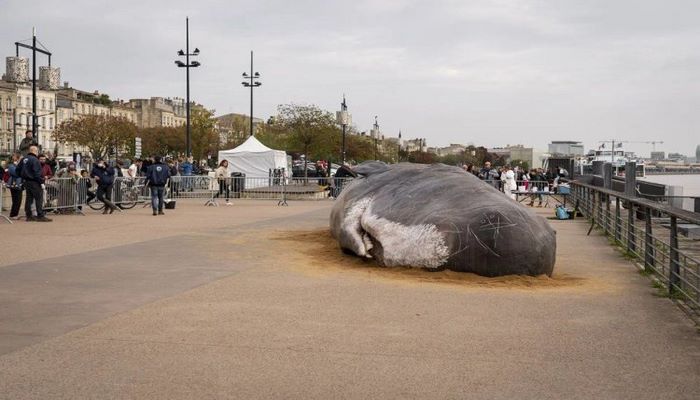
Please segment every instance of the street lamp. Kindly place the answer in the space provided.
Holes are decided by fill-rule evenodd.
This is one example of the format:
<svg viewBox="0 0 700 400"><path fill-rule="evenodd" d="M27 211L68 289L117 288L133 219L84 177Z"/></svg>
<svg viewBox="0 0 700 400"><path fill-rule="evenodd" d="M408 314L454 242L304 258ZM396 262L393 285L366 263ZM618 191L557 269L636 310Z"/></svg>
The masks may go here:
<svg viewBox="0 0 700 400"><path fill-rule="evenodd" d="M401 130L399 130L398 138L397 155L397 163L400 163L401 142L402 134Z"/></svg>
<svg viewBox="0 0 700 400"><path fill-rule="evenodd" d="M378 160L378 141L379 131L378 116L375 115L375 120L371 134L374 138L374 146L375 160Z"/></svg>
<svg viewBox="0 0 700 400"><path fill-rule="evenodd" d="M341 104L341 110L336 113L337 122L342 126L342 164L344 165L346 161L346 127L351 124L351 115L347 111L347 106L346 102L345 95L343 95L343 101Z"/></svg>
<svg viewBox="0 0 700 400"><path fill-rule="evenodd" d="M253 121L253 88L261 86L261 82L258 81L261 75L257 72L254 72L253 63L253 51L251 51L250 70L250 75L243 71L242 77L250 82L244 81L242 82L242 86L250 88L250 136L253 136L254 132L253 131L254 126Z"/></svg>
<svg viewBox="0 0 700 400"><path fill-rule="evenodd" d="M37 48L36 28L33 28L32 33L32 46L19 42L15 42L16 50L16 56L19 57L19 48L21 47L32 50L32 116L33 114L32 122L32 131L34 139L39 143L40 143L37 125L36 106L37 108L36 81L36 53L39 52L48 56L48 66L51 67L51 58L52 54L46 48Z"/></svg>
<svg viewBox="0 0 700 400"><path fill-rule="evenodd" d="M190 56L198 56L200 52L198 48L195 48L191 54L189 50L189 20L187 16L186 21L186 47L184 51L182 49L177 52L177 56L185 56L185 62L178 60L174 61L178 68L186 68L186 155L189 159L191 155L191 140L190 117L190 68L195 68L201 65L198 61L194 61L190 62Z"/></svg>

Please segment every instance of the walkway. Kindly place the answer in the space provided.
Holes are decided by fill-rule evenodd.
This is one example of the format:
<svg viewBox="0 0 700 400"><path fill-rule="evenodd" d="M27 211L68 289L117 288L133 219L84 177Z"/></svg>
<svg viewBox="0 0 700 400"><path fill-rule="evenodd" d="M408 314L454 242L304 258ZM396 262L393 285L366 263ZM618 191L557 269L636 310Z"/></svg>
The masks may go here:
<svg viewBox="0 0 700 400"><path fill-rule="evenodd" d="M4 245L19 251L0 257L0 399L115 398L179 399L236 398L518 398L523 399L602 398L629 399L692 399L700 397L700 333L669 299L656 297L650 283L599 236L586 237L586 221L552 221L558 233L558 256L555 279L489 281L455 278L453 274L416 274L403 270L382 271L349 259L339 262L336 250L324 248L330 202L291 202L289 207L276 207L276 202L239 201L232 207L206 208L192 201L163 217L150 217L148 210L134 209L123 215L58 216L53 224L0 225Z"/></svg>

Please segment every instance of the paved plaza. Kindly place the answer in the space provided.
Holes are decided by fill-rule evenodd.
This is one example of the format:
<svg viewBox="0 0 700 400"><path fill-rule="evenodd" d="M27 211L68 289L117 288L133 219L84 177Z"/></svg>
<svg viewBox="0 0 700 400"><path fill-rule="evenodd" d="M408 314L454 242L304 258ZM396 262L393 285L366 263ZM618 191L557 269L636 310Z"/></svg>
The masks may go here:
<svg viewBox="0 0 700 400"><path fill-rule="evenodd" d="M642 276L599 235L586 236L586 221L551 221L557 231L558 249L554 278L500 278L491 280L440 272L433 274L402 269L380 269L340 253L326 235L331 201L291 201L289 207L276 207L276 201L236 201L232 207L204 207L199 201L178 201L178 208L156 218L140 207L116 215L57 216L53 223L0 224L5 250L0 257L0 399L105 399L351 398L590 399L697 399L700 395L700 333L672 301L656 296L648 278Z"/></svg>

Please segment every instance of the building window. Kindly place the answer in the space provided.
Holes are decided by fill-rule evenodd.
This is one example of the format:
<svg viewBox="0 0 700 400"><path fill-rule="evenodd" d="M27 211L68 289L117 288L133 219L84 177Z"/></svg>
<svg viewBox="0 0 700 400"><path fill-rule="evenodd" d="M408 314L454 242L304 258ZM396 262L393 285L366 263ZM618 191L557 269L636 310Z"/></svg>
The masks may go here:
<svg viewBox="0 0 700 400"><path fill-rule="evenodd" d="M26 125L28 128L31 124L30 118L30 114L27 114L26 117Z"/></svg>
<svg viewBox="0 0 700 400"><path fill-rule="evenodd" d="M81 106L81 111L84 115L85 111L85 106L83 103Z"/></svg>
<svg viewBox="0 0 700 400"><path fill-rule="evenodd" d="M53 110L53 99L49 99L49 110Z"/></svg>
<svg viewBox="0 0 700 400"><path fill-rule="evenodd" d="M47 128L46 121L46 117L42 117L41 120L41 127L42 129L46 129Z"/></svg>
<svg viewBox="0 0 700 400"><path fill-rule="evenodd" d="M7 123L7 129L8 131L12 131L12 124L10 120L8 118Z"/></svg>
<svg viewBox="0 0 700 400"><path fill-rule="evenodd" d="M6 109L7 111L11 111L12 109L12 103L10 98L9 97L6 101L7 106Z"/></svg>
<svg viewBox="0 0 700 400"><path fill-rule="evenodd" d="M18 107L22 107L22 98L20 97L18 97Z"/></svg>
<svg viewBox="0 0 700 400"><path fill-rule="evenodd" d="M46 103L45 99L42 99L41 102L41 109L44 110L46 109Z"/></svg>
<svg viewBox="0 0 700 400"><path fill-rule="evenodd" d="M32 103L30 99L31 98L27 96L25 99L26 99L25 107L29 108L30 107Z"/></svg>
<svg viewBox="0 0 700 400"><path fill-rule="evenodd" d="M53 118L51 117L49 117L49 129L53 129L54 128L53 125Z"/></svg>

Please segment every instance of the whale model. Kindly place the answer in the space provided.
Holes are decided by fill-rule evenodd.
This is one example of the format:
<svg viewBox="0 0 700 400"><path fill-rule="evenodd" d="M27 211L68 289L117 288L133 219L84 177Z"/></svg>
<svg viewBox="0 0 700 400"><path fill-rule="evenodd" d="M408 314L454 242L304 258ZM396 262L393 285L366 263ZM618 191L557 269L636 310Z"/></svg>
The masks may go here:
<svg viewBox="0 0 700 400"><path fill-rule="evenodd" d="M331 233L344 251L363 257L374 258L382 266L409 266L436 270L447 269L492 277L512 274L536 276L544 274L551 276L555 262L556 240L555 232L546 220L462 169L441 164L427 165L404 163L389 165L379 162L366 162L353 169L361 176L345 187L332 208L330 220Z"/></svg>

